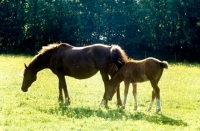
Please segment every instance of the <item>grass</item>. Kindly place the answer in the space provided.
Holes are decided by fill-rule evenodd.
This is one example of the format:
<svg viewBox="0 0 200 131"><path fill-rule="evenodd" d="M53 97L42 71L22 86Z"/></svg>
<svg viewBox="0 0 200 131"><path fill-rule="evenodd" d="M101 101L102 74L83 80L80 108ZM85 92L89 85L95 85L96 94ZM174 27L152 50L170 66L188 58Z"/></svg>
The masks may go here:
<svg viewBox="0 0 200 131"><path fill-rule="evenodd" d="M104 91L103 83L99 73L88 79L82 80L66 77L69 92L71 99L71 105L65 107L57 102L58 92L58 79L50 70L46 69L38 73L36 82L32 85L27 93L25 93L20 90L23 77L19 75L23 71L24 63L29 63L33 57L22 56L0 55L0 130L6 131L15 130L23 131L27 130L31 131L46 130L50 131L73 130L125 130L142 131L149 130L167 131L171 130L184 131L192 130L190 131L200 130L200 82L200 64L178 63L170 63L169 69L165 70L159 84L161 90L162 114L155 114L155 103L151 113L146 111L151 97L151 93L152 89L149 82L138 84L138 94L139 110L134 112L133 102L132 89L129 89L128 103L125 109L118 108L116 105L116 98L111 101L108 108L99 105L101 101ZM124 86L122 82L121 87L121 97L123 98Z"/></svg>

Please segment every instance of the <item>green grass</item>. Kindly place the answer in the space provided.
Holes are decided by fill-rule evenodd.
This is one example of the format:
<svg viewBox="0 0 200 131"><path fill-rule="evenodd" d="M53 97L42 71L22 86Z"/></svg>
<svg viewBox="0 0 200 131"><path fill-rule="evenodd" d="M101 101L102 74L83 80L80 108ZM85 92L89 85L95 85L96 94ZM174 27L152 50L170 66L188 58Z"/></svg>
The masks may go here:
<svg viewBox="0 0 200 131"><path fill-rule="evenodd" d="M103 82L99 73L88 79L82 80L66 77L69 92L71 99L71 105L65 107L57 102L58 92L58 79L50 70L46 69L38 73L36 82L32 85L27 93L21 92L21 85L23 77L19 75L23 72L24 63L29 63L33 57L4 55L0 55L0 130L7 131L13 130L26 131L24 130L32 131L45 130L49 131L72 130L129 130L142 131L149 130L167 131L171 130L184 131L192 130L190 131L200 130L200 64L176 63L170 63L168 70L165 70L159 84L161 91L162 114L155 114L155 103L151 113L146 111L151 97L152 88L149 82L138 84L138 94L139 110L134 112L134 105L131 87L129 90L128 102L125 110L116 106L116 98L114 97L113 101L109 102L109 107L107 108L99 106L104 92ZM121 83L121 97L123 98L124 83Z"/></svg>

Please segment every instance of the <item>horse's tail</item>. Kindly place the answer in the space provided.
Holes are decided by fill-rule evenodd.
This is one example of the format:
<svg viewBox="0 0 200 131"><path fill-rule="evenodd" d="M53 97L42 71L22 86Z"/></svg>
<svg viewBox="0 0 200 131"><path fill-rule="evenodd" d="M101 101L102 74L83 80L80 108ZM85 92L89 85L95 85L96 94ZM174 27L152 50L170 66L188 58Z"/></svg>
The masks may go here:
<svg viewBox="0 0 200 131"><path fill-rule="evenodd" d="M112 45L110 51L110 55L111 59L117 67L119 69L128 61L128 57L125 52L126 51L122 50L120 46L116 45Z"/></svg>
<svg viewBox="0 0 200 131"><path fill-rule="evenodd" d="M168 62L167 61L163 61L161 62L160 63L161 67L164 68L168 69Z"/></svg>

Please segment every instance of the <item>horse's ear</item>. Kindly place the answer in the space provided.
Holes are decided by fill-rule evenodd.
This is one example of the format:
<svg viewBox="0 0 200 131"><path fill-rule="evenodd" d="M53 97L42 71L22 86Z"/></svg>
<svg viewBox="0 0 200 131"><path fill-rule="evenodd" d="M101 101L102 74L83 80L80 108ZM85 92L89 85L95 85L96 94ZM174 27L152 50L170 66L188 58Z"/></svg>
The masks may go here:
<svg viewBox="0 0 200 131"><path fill-rule="evenodd" d="M27 65L24 63L25 68L27 68Z"/></svg>

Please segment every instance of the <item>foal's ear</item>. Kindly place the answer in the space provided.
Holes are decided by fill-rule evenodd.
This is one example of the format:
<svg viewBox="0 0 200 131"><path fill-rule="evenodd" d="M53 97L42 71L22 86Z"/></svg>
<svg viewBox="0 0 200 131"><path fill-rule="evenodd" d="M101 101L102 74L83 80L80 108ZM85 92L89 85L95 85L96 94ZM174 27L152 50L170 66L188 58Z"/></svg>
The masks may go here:
<svg viewBox="0 0 200 131"><path fill-rule="evenodd" d="M24 63L25 68L27 68L27 65Z"/></svg>

